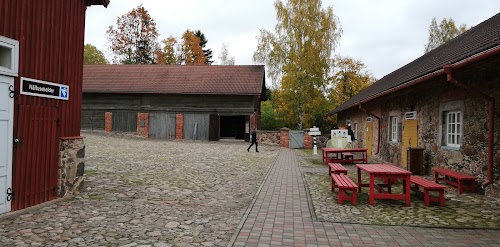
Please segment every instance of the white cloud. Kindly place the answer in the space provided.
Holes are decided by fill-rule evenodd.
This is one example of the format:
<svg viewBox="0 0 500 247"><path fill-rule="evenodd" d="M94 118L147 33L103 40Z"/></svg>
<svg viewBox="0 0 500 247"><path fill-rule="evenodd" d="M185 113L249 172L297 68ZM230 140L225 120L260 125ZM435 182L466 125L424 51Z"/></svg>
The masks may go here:
<svg viewBox="0 0 500 247"><path fill-rule="evenodd" d="M323 0L323 5L332 4L334 12L339 18L344 32L336 53L362 60L375 78L380 78L417 58L423 54L424 46L427 40L428 28L433 17L438 20L451 17L457 24L476 25L498 13L500 9L500 0L478 0L474 1L460 0L407 0L403 1L385 0L347 0L329 1ZM169 36L180 37L186 29L203 31L208 41L207 46L212 49L215 61L218 56L223 42L227 44L230 56L234 56L237 64L253 64L252 55L256 48L256 38L260 29L274 30L275 20L274 0L202 0L180 1L166 0L162 1L154 0L133 1L129 0L112 0L107 9L100 6L91 6L87 10L85 41L94 45L104 52L108 58L112 56L108 50L105 33L108 27L116 23L117 17L142 4L156 21L161 40Z"/></svg>

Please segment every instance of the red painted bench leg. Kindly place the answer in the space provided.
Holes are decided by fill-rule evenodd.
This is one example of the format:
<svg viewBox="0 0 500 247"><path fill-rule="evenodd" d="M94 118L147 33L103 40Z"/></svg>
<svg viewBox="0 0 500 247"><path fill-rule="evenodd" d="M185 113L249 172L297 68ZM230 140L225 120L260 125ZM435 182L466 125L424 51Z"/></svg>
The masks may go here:
<svg viewBox="0 0 500 247"><path fill-rule="evenodd" d="M444 199L444 189L440 190L439 189L439 194L440 206L443 207L444 207L444 202L445 204Z"/></svg>
<svg viewBox="0 0 500 247"><path fill-rule="evenodd" d="M343 204L344 190L345 189L339 188L338 199L338 204Z"/></svg>
<svg viewBox="0 0 500 247"><path fill-rule="evenodd" d="M355 190L357 189L353 190L352 199L352 205L355 206L356 206L357 202L357 190Z"/></svg>

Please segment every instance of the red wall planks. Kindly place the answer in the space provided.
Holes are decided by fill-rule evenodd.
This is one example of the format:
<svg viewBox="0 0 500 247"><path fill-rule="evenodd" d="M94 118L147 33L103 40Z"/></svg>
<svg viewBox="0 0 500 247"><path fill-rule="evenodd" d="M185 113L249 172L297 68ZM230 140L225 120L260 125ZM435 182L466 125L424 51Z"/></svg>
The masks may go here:
<svg viewBox="0 0 500 247"><path fill-rule="evenodd" d="M66 101L22 95L18 95L15 99L14 120L14 136L21 139L22 143L14 149L13 186L16 197L12 205L13 210L17 210L44 202L55 198L57 189L59 156L59 138L67 136L80 136L81 103L82 99L81 92L82 87L84 32L86 4L84 0L0 0L0 35L20 41L19 66L19 77L15 78L15 88L19 93L20 85L20 77L26 77L70 86L70 99Z"/></svg>

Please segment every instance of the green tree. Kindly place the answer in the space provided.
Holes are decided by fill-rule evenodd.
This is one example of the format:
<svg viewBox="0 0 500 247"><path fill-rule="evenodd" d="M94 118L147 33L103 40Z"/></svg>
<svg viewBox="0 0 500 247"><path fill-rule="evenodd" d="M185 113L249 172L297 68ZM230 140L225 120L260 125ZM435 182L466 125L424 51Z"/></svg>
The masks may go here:
<svg viewBox="0 0 500 247"><path fill-rule="evenodd" d="M205 63L209 65L213 63L213 61L211 60L213 56L212 51L211 49L206 49L206 44L208 41L205 37L205 35L199 30L198 30L193 33L200 39L199 45L201 46L201 47L206 58L207 59Z"/></svg>
<svg viewBox="0 0 500 247"><path fill-rule="evenodd" d="M451 18L448 19L444 18L438 26L436 19L437 18L433 18L429 27L429 35L427 44L425 46L425 53L426 53L436 48L468 30L467 26L465 24L461 25L457 28L453 19Z"/></svg>
<svg viewBox="0 0 500 247"><path fill-rule="evenodd" d="M116 30L114 26L109 26L107 33L108 42L110 43L110 48L113 52L115 56L114 61L119 63L130 64L151 64L155 62L155 60L159 46L157 39L159 34L156 28L156 23L145 8L141 5L118 18L116 24Z"/></svg>
<svg viewBox="0 0 500 247"><path fill-rule="evenodd" d="M84 47L84 64L108 64L108 62L105 57L103 53L98 49L94 46L90 44L86 44Z"/></svg>
<svg viewBox="0 0 500 247"><path fill-rule="evenodd" d="M333 65L332 52L338 44L341 34L338 18L334 15L332 6L322 9L322 0L289 0L285 3L279 0L274 3L277 14L277 22L274 33L264 29L260 30L257 48L253 57L254 61L266 64L268 74L273 82L278 82L279 89L273 97L276 101L276 109L279 118L289 121L291 116L295 116L293 122L298 129L302 129L303 125L310 126L318 119L323 117L325 112L315 112L318 106L326 101L324 93L329 82L328 76Z"/></svg>
<svg viewBox="0 0 500 247"><path fill-rule="evenodd" d="M368 72L364 71L365 65L361 61L357 60L347 57L342 57L338 56L335 63L336 71L332 77L332 86L330 90L329 97L331 104L332 109L331 110L339 106L352 97L360 92L365 88L369 86L375 82L375 78L372 77Z"/></svg>
<svg viewBox="0 0 500 247"><path fill-rule="evenodd" d="M218 57L219 62L219 65L235 65L235 59L233 55L233 57L229 57L227 45L223 43L222 46L221 51Z"/></svg>
<svg viewBox="0 0 500 247"><path fill-rule="evenodd" d="M261 102L261 110L260 123L259 128L265 130L278 130L284 126L280 120L279 119L276 111L274 108L272 101L268 100L269 101L265 101Z"/></svg>

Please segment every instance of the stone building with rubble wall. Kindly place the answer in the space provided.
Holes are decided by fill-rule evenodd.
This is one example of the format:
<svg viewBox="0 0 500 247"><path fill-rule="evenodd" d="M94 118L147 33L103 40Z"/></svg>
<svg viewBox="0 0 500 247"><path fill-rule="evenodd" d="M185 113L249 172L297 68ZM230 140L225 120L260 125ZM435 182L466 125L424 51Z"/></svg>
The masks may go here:
<svg viewBox="0 0 500 247"><path fill-rule="evenodd" d="M369 148L370 160L379 162L384 161L410 169L415 169L422 174L430 174L433 167L444 167L477 177L477 190L490 196L500 198L500 101L500 14L497 14L443 45L427 53L408 64L385 76L328 114L337 114L339 123L344 124L350 121L357 135L356 146ZM419 155L419 150L422 162L412 162L412 156Z"/></svg>

